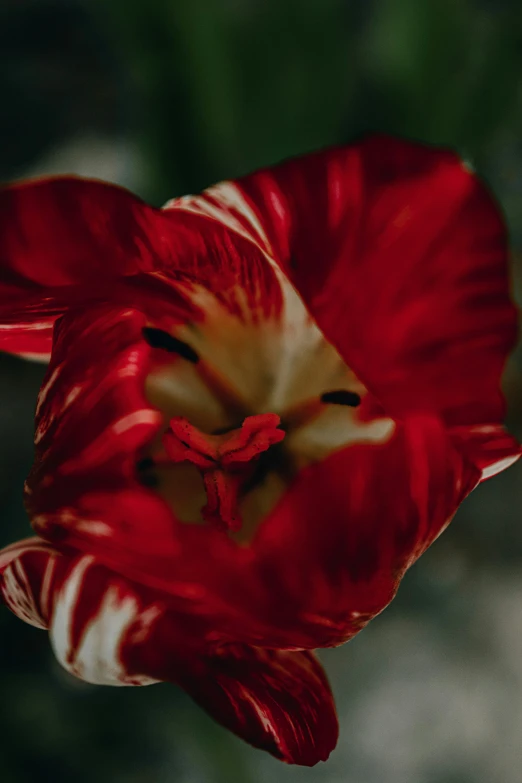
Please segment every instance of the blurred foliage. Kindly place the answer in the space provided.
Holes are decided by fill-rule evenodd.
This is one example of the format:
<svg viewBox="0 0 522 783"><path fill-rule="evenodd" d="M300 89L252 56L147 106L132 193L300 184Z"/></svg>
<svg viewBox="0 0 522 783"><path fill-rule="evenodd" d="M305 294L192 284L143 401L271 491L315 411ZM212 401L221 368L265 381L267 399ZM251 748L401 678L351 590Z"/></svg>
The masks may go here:
<svg viewBox="0 0 522 783"><path fill-rule="evenodd" d="M500 142L507 129L522 131L522 9L518 3L490 6L462 0L382 0L351 2L344 0L192 0L189 4L158 0L149 3L116 0L98 4L97 15L131 77L136 96L131 123L140 136L149 167L148 197L160 202L177 192L194 191L213 181L229 177L320 146L341 142L369 129L378 129L455 147L481 167L487 167L493 147Z"/></svg>
<svg viewBox="0 0 522 783"><path fill-rule="evenodd" d="M91 128L135 137L147 165L143 193L155 202L302 152L348 139L368 129L379 129L457 148L483 170L510 144L520 153L522 142L522 7L517 1L491 3L468 0L293 0L109 0L73 1L7 0L0 13L0 46L5 62L1 79L7 120L2 129L2 174L8 176L42 152L45 145Z"/></svg>
<svg viewBox="0 0 522 783"><path fill-rule="evenodd" d="M46 169L52 156L77 139L93 154L97 138L109 142L109 165L123 142L134 150L120 177L154 203L318 147L346 141L369 129L382 130L457 148L490 182L506 211L516 247L522 250L522 6L518 0L85 0L4 0L0 8L0 97L0 178L7 179ZM495 592L508 570L518 573L522 562L521 469L515 468L475 492L443 538L412 571L392 608L348 647L325 655L337 690L344 725L340 747L328 765L312 770L293 770L265 759L220 729L177 690L166 685L143 689L98 689L76 683L55 665L45 635L0 612L0 778L3 783L90 783L245 783L327 781L331 783L430 783L518 783L521 773L507 744L511 726L522 725L520 671L509 667L487 633L497 615L479 614L485 596ZM31 460L32 411L43 368L0 356L2 544L28 533L20 501L23 479ZM484 713L473 703L463 720L457 711L468 696L459 689L470 671L478 672L469 687L492 687L495 694L505 693L501 712L511 723L473 745L472 719L493 709L489 690L482 691L488 704ZM431 706L423 729L414 726L405 740L382 728L389 692L420 683L407 699L393 699L388 724L398 731L428 687L445 693L444 710ZM508 380L515 426L521 424L522 383L515 359ZM446 724L459 739L460 754L443 731ZM445 691L442 679L450 669L456 675ZM489 751L500 744L502 761ZM367 747L374 726L376 746ZM515 278L522 285L520 261ZM380 707L370 712L378 693ZM468 734L457 733L464 722Z"/></svg>

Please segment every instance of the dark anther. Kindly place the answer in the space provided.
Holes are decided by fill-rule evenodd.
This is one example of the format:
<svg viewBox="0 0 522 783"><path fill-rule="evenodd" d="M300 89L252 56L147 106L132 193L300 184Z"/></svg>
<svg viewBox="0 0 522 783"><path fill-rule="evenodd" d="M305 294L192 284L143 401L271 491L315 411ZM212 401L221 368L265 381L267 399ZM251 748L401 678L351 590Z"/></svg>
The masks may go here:
<svg viewBox="0 0 522 783"><path fill-rule="evenodd" d="M199 362L199 355L186 343L174 337L167 332L163 330L151 327L145 327L143 330L143 337L150 346L154 348L159 348L171 353L175 353L193 363Z"/></svg>
<svg viewBox="0 0 522 783"><path fill-rule="evenodd" d="M337 390L322 394L320 402L355 407L359 406L361 402L361 398L357 393L346 390Z"/></svg>

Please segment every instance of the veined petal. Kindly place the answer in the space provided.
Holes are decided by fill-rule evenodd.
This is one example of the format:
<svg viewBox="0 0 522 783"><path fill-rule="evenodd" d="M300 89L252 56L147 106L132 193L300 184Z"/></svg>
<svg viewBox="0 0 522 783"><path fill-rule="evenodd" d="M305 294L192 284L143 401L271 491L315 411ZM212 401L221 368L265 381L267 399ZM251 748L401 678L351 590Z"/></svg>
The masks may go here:
<svg viewBox="0 0 522 783"><path fill-rule="evenodd" d="M509 434L503 426L498 424L488 424L471 427L451 427L450 432L451 439L455 444L481 471L481 481L489 478L499 473L514 464L520 457L522 453L522 449L513 436Z"/></svg>
<svg viewBox="0 0 522 783"><path fill-rule="evenodd" d="M144 600L135 586L99 565L93 556L55 548L37 537L16 543L0 552L0 582L1 596L8 607L22 620L43 629L48 629L55 655L63 667L72 674L90 683L110 685L143 685L157 682L154 678L127 670L125 659L127 649L137 643L144 644L151 628L161 612L161 604Z"/></svg>
<svg viewBox="0 0 522 783"><path fill-rule="evenodd" d="M48 317L42 314L41 320L33 322L22 322L14 324L5 323L0 325L0 350L20 356L29 360L47 362L50 356L55 317Z"/></svg>
<svg viewBox="0 0 522 783"><path fill-rule="evenodd" d="M115 497L119 523L109 522L112 535L99 536L95 527L74 524L63 530L64 542L88 553L93 551L102 563L138 583L158 590L176 606L176 611L197 621L202 634L217 645L238 642L257 647L288 649L334 646L351 638L393 599L404 573L448 525L462 500L478 483L482 474L453 444L439 418L416 415L397 427L384 443L352 445L301 471L272 513L264 520L250 546L239 546L218 531L204 526L179 524L172 520L173 544L168 549L160 534L142 538L141 548L139 535L126 539L126 531L134 528L133 503L125 507Z"/></svg>
<svg viewBox="0 0 522 783"><path fill-rule="evenodd" d="M326 760L337 743L338 725L333 697L323 669L312 652L291 652L238 647L195 663L191 671L181 677L179 684L217 721L254 746L266 750L287 763L311 766Z"/></svg>
<svg viewBox="0 0 522 783"><path fill-rule="evenodd" d="M196 616L204 634L213 632L215 643L239 642L257 647L310 649L339 643L352 636L391 600L405 571L448 523L461 501L479 480L480 473L455 445L440 418L428 415L408 417L378 441L356 443L303 470L270 516L262 524L251 546L243 547L205 525L182 525L159 495L140 484L135 467L142 446L157 436L161 418L144 398L144 378L147 371L149 347L142 338L143 317L139 312L105 308L85 313L71 312L59 322L52 365L40 394L37 413L36 462L27 484L26 502L36 531L53 543L74 548L129 580L166 594L180 612Z"/></svg>
<svg viewBox="0 0 522 783"><path fill-rule="evenodd" d="M94 556L56 549L44 541L35 538L22 541L0 552L0 595L7 605L21 620L47 630L57 659L68 672L89 683L107 685L148 685L165 679L180 685L214 718L246 741L290 763L312 765L327 758L337 741L338 727L333 697L322 667L311 652L266 651L237 645L211 654L203 636L197 632L197 619L179 616L157 593L125 579L99 564Z"/></svg>
<svg viewBox="0 0 522 783"><path fill-rule="evenodd" d="M264 611L274 619L272 642L283 647L291 626L296 645L305 642L306 637L315 638L316 646L335 645L353 636L391 601L405 572L448 525L459 505L480 480L480 471L454 447L440 420L429 416L416 416L404 421L386 443L375 445L357 445L341 450L323 461L303 470L275 510L260 528L252 547L255 552L257 577L264 583L268 602Z"/></svg>
<svg viewBox="0 0 522 783"><path fill-rule="evenodd" d="M99 295L120 277L154 269L165 255L165 214L148 206L121 187L96 181L72 177L60 177L17 183L4 187L0 192L0 319L4 326L0 333L0 349L22 354L44 357L50 350L53 322L73 301L86 300L95 293Z"/></svg>
<svg viewBox="0 0 522 783"><path fill-rule="evenodd" d="M147 366L140 351L141 317L134 312L109 311L92 322L77 315L59 324L54 361L43 389L37 419L37 462L28 482L27 502L35 529L45 538L83 552L129 580L160 591L176 603L177 610L198 617L205 634L212 632L216 643L240 642L258 647L311 649L340 643L353 635L391 600L405 571L446 526L461 502L481 477L478 468L465 458L438 416L418 415L406 418L378 442L356 443L301 471L269 517L263 521L250 547L241 546L205 525L185 525L179 522L163 500L138 482L135 465L140 446L154 437L158 427L143 397L142 377ZM87 365L84 357L95 356L102 333L106 350L96 366ZM66 402L76 393L70 413ZM115 431L114 422L130 424Z"/></svg>
<svg viewBox="0 0 522 783"><path fill-rule="evenodd" d="M171 310L170 297L179 298L176 282L194 282L213 291L231 307L237 307L231 289L243 289L251 309L259 308L264 296L266 307L273 308L279 291L267 260L251 243L224 230L218 223L151 207L124 189L112 184L73 177L59 177L7 185L0 194L0 349L33 358L48 359L50 352L53 322L70 307L110 301L123 306L139 306L143 312L159 310L146 304L152 299L163 299L163 310Z"/></svg>
<svg viewBox="0 0 522 783"><path fill-rule="evenodd" d="M58 554L52 545L40 538L32 537L15 543L0 551L0 589L2 599L12 612L25 622L38 628L48 628L52 582Z"/></svg>
<svg viewBox="0 0 522 783"><path fill-rule="evenodd" d="M124 562L126 558L146 557L149 552L162 550L167 558L178 552L174 519L168 507L160 498L140 484L136 467L144 444L150 442L161 429L162 415L145 399L145 381L151 350L141 335L145 317L137 311L104 307L84 313L76 312L63 317L57 326L53 358L39 395L36 414L35 461L26 483L25 502L34 528L40 535L54 542L70 542L75 536L88 540L95 551L95 542L100 541Z"/></svg>
<svg viewBox="0 0 522 783"><path fill-rule="evenodd" d="M371 136L351 146L330 149L259 172L232 183L222 183L194 199L175 202L176 207L208 214L249 239L279 263L297 288L322 331L390 415L402 417L414 411L433 411L455 426L499 424L504 412L499 378L516 336L516 314L509 295L506 236L503 221L490 195L466 165L452 152L383 136Z"/></svg>
<svg viewBox="0 0 522 783"><path fill-rule="evenodd" d="M76 475L88 472L94 475L101 470L109 478L106 468L111 461L119 460L120 471L128 474L134 455L140 444L156 431L160 422L160 415L145 401L144 386L150 349L141 334L146 318L138 311L104 307L85 312L78 311L61 319L56 329L52 364L49 368L37 400L35 441L36 453L34 490L45 491L59 475Z"/></svg>
<svg viewBox="0 0 522 783"><path fill-rule="evenodd" d="M220 633L230 640L230 628L239 626L245 612L250 612L250 602L236 610L234 596L245 582L249 557L228 538L204 527L183 525L157 493L140 482L137 467L143 448L162 432L162 416L145 399L145 380L152 350L142 337L143 316L136 311L105 307L86 312L74 311L63 317L58 324L52 362L39 396L36 416L35 463L26 483L25 502L35 531L48 541L93 556L117 573L174 597L182 607L192 610L194 599L198 601L198 614L205 619L207 631L216 622ZM223 576L230 564L230 577ZM257 629L254 617L250 624Z"/></svg>

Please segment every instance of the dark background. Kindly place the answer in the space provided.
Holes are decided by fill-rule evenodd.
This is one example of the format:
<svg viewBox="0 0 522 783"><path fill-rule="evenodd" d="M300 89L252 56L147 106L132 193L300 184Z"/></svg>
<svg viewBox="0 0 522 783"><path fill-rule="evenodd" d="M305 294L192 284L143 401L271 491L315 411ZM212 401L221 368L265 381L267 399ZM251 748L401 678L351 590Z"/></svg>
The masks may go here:
<svg viewBox="0 0 522 783"><path fill-rule="evenodd" d="M384 130L457 148L490 183L506 213L513 240L515 287L521 300L522 202L522 7L519 0L88 0L4 0L0 10L0 179L71 171L122 183L157 205L171 197L320 146L345 141L367 129ZM3 783L266 783L521 783L522 772L522 468L517 466L478 489L462 508L452 526L409 573L394 604L350 644L322 655L336 692L341 722L341 742L329 762L311 770L286 767L240 742L212 722L180 692L166 684L140 689L96 688L75 681L55 664L45 635L0 611L0 778ZM31 461L33 408L44 367L0 355L0 471L1 545L30 532L21 501L23 480ZM512 428L522 433L521 357L515 357L505 377Z"/></svg>

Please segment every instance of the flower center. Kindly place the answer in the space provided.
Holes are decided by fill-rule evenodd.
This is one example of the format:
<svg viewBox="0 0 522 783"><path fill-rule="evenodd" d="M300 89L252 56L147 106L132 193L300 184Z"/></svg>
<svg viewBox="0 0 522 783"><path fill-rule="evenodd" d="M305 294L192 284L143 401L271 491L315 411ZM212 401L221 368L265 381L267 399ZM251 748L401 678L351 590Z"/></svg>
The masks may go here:
<svg viewBox="0 0 522 783"><path fill-rule="evenodd" d="M372 418L363 412L367 389L316 327L293 288L281 280L285 307L272 315L251 310L240 289L228 289L217 296L195 285L186 289L204 317L174 326L167 332L149 323L143 334L151 349L145 392L148 402L163 414L162 428L138 456L137 479L168 503L178 521L189 525L210 522L221 527L237 544L250 545L264 519L271 514L301 470L354 443L383 443L393 432L394 422L386 417Z"/></svg>
<svg viewBox="0 0 522 783"><path fill-rule="evenodd" d="M276 414L266 413L246 417L240 427L217 434L205 434L183 416L177 416L171 419L169 429L163 437L163 444L168 460L173 463L190 462L201 472L208 502L201 510L204 520L228 531L235 532L241 528L242 522L238 506L238 500L240 489L252 476L255 465L261 455L274 445L281 442L285 436L285 432L279 428L280 418Z"/></svg>

